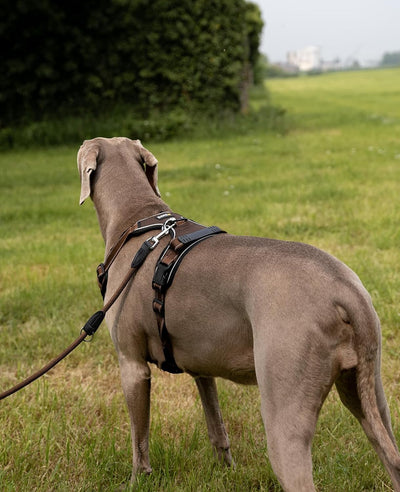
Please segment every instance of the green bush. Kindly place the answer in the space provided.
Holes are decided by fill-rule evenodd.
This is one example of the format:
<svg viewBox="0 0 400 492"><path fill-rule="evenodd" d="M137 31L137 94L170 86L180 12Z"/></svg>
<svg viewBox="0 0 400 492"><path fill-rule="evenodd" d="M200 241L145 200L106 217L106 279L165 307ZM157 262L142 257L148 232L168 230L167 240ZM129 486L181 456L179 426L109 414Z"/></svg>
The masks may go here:
<svg viewBox="0 0 400 492"><path fill-rule="evenodd" d="M238 0L95 0L62 2L18 0L0 20L0 39L2 47L7 46L0 61L0 69L8 76L0 78L0 140L8 142L15 131L9 128L23 127L41 137L45 121L92 115L96 118L115 113L115 107L124 106L144 120L154 114L183 108L197 112L215 112L240 109L243 78L248 76L247 66L256 64L262 22L258 6Z"/></svg>

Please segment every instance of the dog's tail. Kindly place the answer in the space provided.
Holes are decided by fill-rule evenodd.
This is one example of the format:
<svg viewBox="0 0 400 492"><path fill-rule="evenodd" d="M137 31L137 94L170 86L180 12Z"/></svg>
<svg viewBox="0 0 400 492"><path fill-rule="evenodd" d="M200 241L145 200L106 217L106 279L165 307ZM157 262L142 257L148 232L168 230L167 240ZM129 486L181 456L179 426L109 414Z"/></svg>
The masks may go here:
<svg viewBox="0 0 400 492"><path fill-rule="evenodd" d="M342 305L347 313L354 331L355 341L355 348L358 359L356 370L357 391L364 419L361 423L369 439L384 463L393 481L396 491L400 491L400 454L388 421L385 425L381 412L386 412L388 420L389 411L381 388L377 389L377 381L380 385L380 365L381 337L380 322L367 293L352 289L352 293Z"/></svg>

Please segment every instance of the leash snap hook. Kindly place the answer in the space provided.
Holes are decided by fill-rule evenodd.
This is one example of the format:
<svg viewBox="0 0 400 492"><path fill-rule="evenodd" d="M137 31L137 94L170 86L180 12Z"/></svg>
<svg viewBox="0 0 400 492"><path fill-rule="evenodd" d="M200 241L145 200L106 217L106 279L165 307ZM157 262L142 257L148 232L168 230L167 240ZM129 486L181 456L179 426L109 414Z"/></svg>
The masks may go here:
<svg viewBox="0 0 400 492"><path fill-rule="evenodd" d="M175 227L176 223L176 218L172 217L167 220L163 225L160 233L148 239L146 242L151 243L150 246L150 250L153 250L159 243L161 238L165 236L169 233L169 231Z"/></svg>

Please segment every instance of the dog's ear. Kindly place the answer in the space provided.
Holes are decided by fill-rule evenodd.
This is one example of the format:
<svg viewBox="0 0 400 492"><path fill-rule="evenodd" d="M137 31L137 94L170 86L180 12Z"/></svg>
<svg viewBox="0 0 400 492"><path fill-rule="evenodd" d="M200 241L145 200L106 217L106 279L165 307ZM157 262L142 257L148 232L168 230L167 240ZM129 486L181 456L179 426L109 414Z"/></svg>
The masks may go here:
<svg viewBox="0 0 400 492"><path fill-rule="evenodd" d="M140 149L140 154L142 162L145 166L145 170L146 176L152 188L157 196L161 196L160 192L158 188L158 169L157 167L158 161L152 153L142 146L140 140L138 141Z"/></svg>
<svg viewBox="0 0 400 492"><path fill-rule="evenodd" d="M99 152L99 145L92 142L85 141L80 148L78 154L77 160L78 168L80 175L81 184L80 205L82 205L86 199L91 195L91 189L90 180L92 172L96 170L97 166L97 159Z"/></svg>

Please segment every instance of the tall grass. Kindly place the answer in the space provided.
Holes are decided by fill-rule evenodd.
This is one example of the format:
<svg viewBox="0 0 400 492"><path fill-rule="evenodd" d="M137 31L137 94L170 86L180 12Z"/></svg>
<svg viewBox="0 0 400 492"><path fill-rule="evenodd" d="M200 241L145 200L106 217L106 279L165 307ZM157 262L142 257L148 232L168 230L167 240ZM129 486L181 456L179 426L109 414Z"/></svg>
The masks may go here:
<svg viewBox="0 0 400 492"><path fill-rule="evenodd" d="M399 224L400 140L400 70L387 70L270 81L273 104L286 108L290 131L273 130L260 119L242 133L226 131L163 143L143 140L160 161L160 187L166 201L177 211L203 223L216 224L233 233L258 235L309 242L334 254L355 270L371 293L383 326L383 378L392 414L395 434L400 443L399 331L400 279ZM77 336L84 320L101 305L93 271L103 256L103 246L92 205L78 206L79 189L75 147L44 148L0 153L0 387L5 389L43 364ZM120 388L117 360L105 326L100 329L92 344L84 344L42 379L0 404L0 489L6 491L113 490L129 478L131 457L128 418ZM220 491L281 490L269 466L267 447L259 410L258 388L237 386L227 381L218 381L222 411L229 431L236 468L227 470L214 461L208 441L201 405L190 376L170 376L154 368L150 452L154 474L137 479L137 491ZM391 491L390 481L355 420L343 409L334 390L323 408L314 443L314 476L319 491ZM261 96L252 99L255 109L264 103Z"/></svg>
<svg viewBox="0 0 400 492"><path fill-rule="evenodd" d="M249 112L245 114L235 113L230 110L214 112L214 108L207 106L203 112L199 112L192 107L184 108L176 108L168 112L153 111L144 118L136 109L129 106L116 106L112 109L104 107L101 115L83 114L79 116L67 116L63 119L57 118L45 118L40 121L33 121L20 126L13 126L0 129L0 150L16 148L29 148L60 145L78 146L82 140L91 138L101 135L105 137L116 135L123 135L130 138L140 138L147 141L158 142L169 140L173 138L195 138L200 136L225 132L235 133L251 131L255 124L260 124L266 129L282 126L282 109L271 105L266 87L261 85L252 89L252 99L262 106L256 113Z"/></svg>

